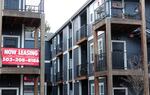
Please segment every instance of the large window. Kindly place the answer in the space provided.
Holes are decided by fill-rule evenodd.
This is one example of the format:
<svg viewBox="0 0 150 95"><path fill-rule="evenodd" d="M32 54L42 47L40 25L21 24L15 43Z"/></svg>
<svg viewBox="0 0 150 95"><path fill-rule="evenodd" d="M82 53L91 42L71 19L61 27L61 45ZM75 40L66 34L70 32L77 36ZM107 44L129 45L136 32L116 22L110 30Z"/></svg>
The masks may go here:
<svg viewBox="0 0 150 95"><path fill-rule="evenodd" d="M90 62L93 63L94 61L94 46L92 42L90 45Z"/></svg>

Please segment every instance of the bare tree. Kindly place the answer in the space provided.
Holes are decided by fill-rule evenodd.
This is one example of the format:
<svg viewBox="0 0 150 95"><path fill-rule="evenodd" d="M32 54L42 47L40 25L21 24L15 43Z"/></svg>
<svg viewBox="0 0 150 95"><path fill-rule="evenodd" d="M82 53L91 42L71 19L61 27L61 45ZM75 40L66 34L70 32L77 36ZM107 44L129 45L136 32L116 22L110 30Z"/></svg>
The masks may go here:
<svg viewBox="0 0 150 95"><path fill-rule="evenodd" d="M121 85L121 86L125 86L129 88L130 89L129 92L133 95L141 95L139 94L143 93L144 88L144 84L143 75L130 75L126 77L123 77L122 80L126 81L122 84ZM143 69L143 65L141 63L141 56L137 56L135 55L131 57L128 61L129 65L130 65L130 69L135 70L141 70L142 73Z"/></svg>

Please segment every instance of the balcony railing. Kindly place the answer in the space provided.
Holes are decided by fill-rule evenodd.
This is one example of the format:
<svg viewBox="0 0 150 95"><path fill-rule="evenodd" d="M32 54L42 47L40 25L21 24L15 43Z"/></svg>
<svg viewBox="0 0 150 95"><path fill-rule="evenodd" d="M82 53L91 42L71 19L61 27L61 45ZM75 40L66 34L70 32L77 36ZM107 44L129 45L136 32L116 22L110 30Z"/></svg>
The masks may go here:
<svg viewBox="0 0 150 95"><path fill-rule="evenodd" d="M141 19L140 14L139 7L139 3L137 2L126 2L122 3L122 1L106 1L98 7L95 11L94 13L95 15L95 22L99 21L107 17L121 18L126 19L139 19L137 20ZM133 5L130 5L131 4Z"/></svg>
<svg viewBox="0 0 150 95"><path fill-rule="evenodd" d="M80 41L82 39L87 37L87 25L83 25L83 27L82 25L80 29L76 31L76 42Z"/></svg>
<svg viewBox="0 0 150 95"><path fill-rule="evenodd" d="M44 12L44 1L42 0L40 0L40 2L37 6L37 4L26 5L28 4L22 5L24 4L20 5L22 6L18 5L19 0L15 2L14 1L8 2L10 0L6 0L5 2L4 0L4 9L7 10L14 10L18 11L29 12L42 13ZM10 4L15 4L13 6ZM31 2L32 4L32 0L30 0ZM21 1L23 2L26 0ZM37 2L38 2L38 1L37 0ZM15 3L12 3L13 2Z"/></svg>
<svg viewBox="0 0 150 95"><path fill-rule="evenodd" d="M107 67L106 62L106 57L105 53L101 53L103 54L99 54L97 57L98 59L97 64L96 71L102 71L106 70L106 65Z"/></svg>
<svg viewBox="0 0 150 95"><path fill-rule="evenodd" d="M70 49L72 46L72 38L71 36L68 40L68 48Z"/></svg>
<svg viewBox="0 0 150 95"><path fill-rule="evenodd" d="M112 69L120 69L124 70L131 69L141 69L143 68L141 62L141 54L136 53L124 52L119 51L115 51L113 52L112 53ZM102 71L107 70L107 66L106 63L107 65L106 60L107 62L106 58L106 54L104 53L99 55L98 54L98 59L96 69L96 71Z"/></svg>
<svg viewBox="0 0 150 95"><path fill-rule="evenodd" d="M86 76L87 74L87 64L85 63L83 64L77 65L77 75L78 77L82 76Z"/></svg>
<svg viewBox="0 0 150 95"><path fill-rule="evenodd" d="M61 81L63 79L62 72L57 72L56 76L56 80L59 81Z"/></svg>
<svg viewBox="0 0 150 95"><path fill-rule="evenodd" d="M60 44L56 45L56 52L57 54L63 51L63 46L61 42Z"/></svg>

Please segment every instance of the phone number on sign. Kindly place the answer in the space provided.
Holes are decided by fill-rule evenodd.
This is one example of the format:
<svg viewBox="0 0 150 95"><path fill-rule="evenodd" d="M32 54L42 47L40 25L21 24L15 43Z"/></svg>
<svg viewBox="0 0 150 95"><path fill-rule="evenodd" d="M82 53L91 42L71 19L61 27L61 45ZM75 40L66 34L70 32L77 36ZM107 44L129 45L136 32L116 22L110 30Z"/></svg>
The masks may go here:
<svg viewBox="0 0 150 95"><path fill-rule="evenodd" d="M2 58L3 62L26 62L31 63L29 62L39 63L39 59L33 58L27 58L29 59L21 58L4 58L6 57Z"/></svg>

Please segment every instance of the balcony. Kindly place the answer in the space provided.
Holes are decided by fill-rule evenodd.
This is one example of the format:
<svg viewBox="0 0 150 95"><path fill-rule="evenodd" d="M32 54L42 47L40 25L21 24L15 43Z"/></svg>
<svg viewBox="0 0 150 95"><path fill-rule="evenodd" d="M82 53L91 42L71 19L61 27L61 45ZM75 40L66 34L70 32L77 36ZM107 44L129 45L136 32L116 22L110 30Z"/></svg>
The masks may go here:
<svg viewBox="0 0 150 95"><path fill-rule="evenodd" d="M138 70L143 68L141 62L141 55L137 53L124 52L114 51L116 52L112 52L112 69L115 70ZM98 55L98 60L96 70L97 72L102 71L108 70L107 69L106 61L106 57L105 53Z"/></svg>
<svg viewBox="0 0 150 95"><path fill-rule="evenodd" d="M128 19L139 20L141 19L140 15L139 4L138 0L137 2L135 1L130 1L130 2L125 0L123 3L121 0L116 0L118 1L106 1L96 9L94 13L95 15L95 22L98 22L106 18L107 17L113 18L124 19Z"/></svg>
<svg viewBox="0 0 150 95"><path fill-rule="evenodd" d="M82 25L80 29L76 31L76 42L78 45L86 41L87 41L87 25L83 25L83 27Z"/></svg>
<svg viewBox="0 0 150 95"><path fill-rule="evenodd" d="M5 22L12 24L10 23L14 22L21 23L27 25L25 26L30 26L30 27L34 26L38 27L40 24L41 13L42 15L44 12L44 1L42 0L35 0L37 1L33 3L33 1L31 0L3 0L4 2L4 7L2 13L3 11L4 21Z"/></svg>
<svg viewBox="0 0 150 95"><path fill-rule="evenodd" d="M83 64L77 65L77 76L80 77L87 76L87 64L85 63Z"/></svg>
<svg viewBox="0 0 150 95"><path fill-rule="evenodd" d="M57 56L60 56L62 54L63 50L63 44L61 43L57 45L56 46L56 52Z"/></svg>
<svg viewBox="0 0 150 95"><path fill-rule="evenodd" d="M57 82L59 82L63 80L62 72L57 72L56 77Z"/></svg>

